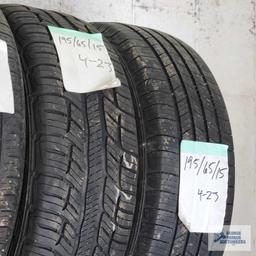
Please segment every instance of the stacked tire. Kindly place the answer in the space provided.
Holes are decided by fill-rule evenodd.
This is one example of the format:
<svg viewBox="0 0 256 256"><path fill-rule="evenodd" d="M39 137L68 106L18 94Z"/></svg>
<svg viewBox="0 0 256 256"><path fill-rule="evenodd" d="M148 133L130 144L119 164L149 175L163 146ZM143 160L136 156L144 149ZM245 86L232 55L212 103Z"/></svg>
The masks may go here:
<svg viewBox="0 0 256 256"><path fill-rule="evenodd" d="M214 78L206 65L194 50L176 38L161 32L136 26L112 23L98 23L90 24L69 15L18 5L2 5L0 16L0 39L7 41L15 104L15 114L0 114L1 141L0 176L0 255L17 256L67 256L94 255L141 256L222 255L223 252L209 252L207 234L190 233L178 217L179 174L180 158L180 141L186 140L221 143L229 146L228 157L229 169L228 194L224 224L229 225L231 221L234 190L234 159L232 137L227 111L220 91ZM58 53L48 27L52 26L90 33L103 33L104 41L117 75L121 82L121 87L88 93L75 93L65 90Z"/></svg>

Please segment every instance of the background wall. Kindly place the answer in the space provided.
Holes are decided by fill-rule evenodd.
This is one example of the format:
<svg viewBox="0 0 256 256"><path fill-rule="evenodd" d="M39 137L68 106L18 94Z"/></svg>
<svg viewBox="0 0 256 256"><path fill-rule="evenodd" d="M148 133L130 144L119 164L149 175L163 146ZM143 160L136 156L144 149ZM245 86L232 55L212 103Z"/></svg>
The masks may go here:
<svg viewBox="0 0 256 256"><path fill-rule="evenodd" d="M256 0L137 0L55 0L40 0L15 1L7 0L0 3L22 3L34 6L66 12L88 21L114 21L130 23L147 26L170 33L183 40L197 50L209 66L218 82L225 99L230 117L233 131L236 157L236 188L233 224L250 224L252 231L252 253L236 253L226 252L225 255L235 255L239 256L256 255L256 205L255 201L256 195L256 170L255 166L256 154Z"/></svg>

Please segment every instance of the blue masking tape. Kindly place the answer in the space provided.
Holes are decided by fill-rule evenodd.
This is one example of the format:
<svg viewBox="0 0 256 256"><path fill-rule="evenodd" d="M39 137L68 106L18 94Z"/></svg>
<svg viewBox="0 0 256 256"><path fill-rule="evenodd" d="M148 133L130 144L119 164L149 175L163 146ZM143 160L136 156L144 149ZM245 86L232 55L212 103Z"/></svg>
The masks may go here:
<svg viewBox="0 0 256 256"><path fill-rule="evenodd" d="M181 150L180 148L181 153L190 153L206 155L210 155L226 157L227 155L228 145L222 144L212 143L195 141L183 140L181 142Z"/></svg>

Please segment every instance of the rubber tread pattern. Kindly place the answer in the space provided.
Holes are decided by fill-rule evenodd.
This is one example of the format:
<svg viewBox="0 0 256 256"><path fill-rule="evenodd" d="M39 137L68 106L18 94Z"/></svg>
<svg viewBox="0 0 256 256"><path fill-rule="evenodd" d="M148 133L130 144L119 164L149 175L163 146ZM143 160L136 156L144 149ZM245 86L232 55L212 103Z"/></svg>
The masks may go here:
<svg viewBox="0 0 256 256"><path fill-rule="evenodd" d="M116 72L122 83L120 88L85 94L78 94L67 92L64 88L58 56L52 38L46 26L51 25L89 32L86 24L70 16L23 6L16 5L2 7L18 43L19 51L23 61L23 66L27 76L27 84L30 101L30 138L30 170L27 188L27 205L22 228L23 232L17 246L16 255L58 255L123 255L129 240L136 200L138 148L136 126L133 107L129 87L121 66L113 50L109 49L111 58L115 66Z"/></svg>
<svg viewBox="0 0 256 256"><path fill-rule="evenodd" d="M22 188L24 173L26 142L26 132L25 103L24 88L21 65L16 45L10 28L1 10L0 13L0 39L7 43L9 64L13 89L15 114L4 113L0 113L0 255L3 256L7 255L10 246L15 232L16 223L19 218L18 213L22 192Z"/></svg>
<svg viewBox="0 0 256 256"><path fill-rule="evenodd" d="M189 47L179 40L164 33L145 28L121 24L109 23L94 23L119 53L126 71L135 86L139 101L139 107L143 114L143 121L146 128L146 160L149 166L144 170L146 174L145 189L145 201L139 202L136 207L142 208L142 217L136 221L134 225L141 225L130 241L130 251L127 255L170 256L193 255L222 255L222 253L208 253L207 235L188 232L184 225L179 221L177 212L178 204L179 166L179 147L181 139L215 142L229 144L229 181L228 196L225 220L225 224L229 224L231 220L234 190L234 162L233 145L230 125L225 105L217 84L207 66L197 54Z"/></svg>

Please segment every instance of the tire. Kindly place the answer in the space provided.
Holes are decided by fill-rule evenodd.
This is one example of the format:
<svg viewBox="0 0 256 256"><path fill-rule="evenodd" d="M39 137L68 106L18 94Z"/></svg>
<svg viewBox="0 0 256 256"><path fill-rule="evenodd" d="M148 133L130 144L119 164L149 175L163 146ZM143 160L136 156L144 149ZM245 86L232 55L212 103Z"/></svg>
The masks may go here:
<svg viewBox="0 0 256 256"><path fill-rule="evenodd" d="M123 71L113 50L108 49L117 74L123 85L119 88L84 94L78 94L65 91L57 54L53 41L47 27L49 25L74 29L84 31L91 31L85 23L65 15L17 5L15 6L3 6L2 9L14 33L27 77L27 90L29 94L30 149L26 201L23 222L20 228L20 236L16 244L16 248L11 255L23 256L36 255L44 256L97 255L124 255L130 234L136 201L138 147L135 115L131 98L130 90Z"/></svg>
<svg viewBox="0 0 256 256"><path fill-rule="evenodd" d="M13 89L15 114L4 113L0 113L0 255L3 256L7 255L12 242L16 224L18 211L21 198L24 172L25 156L26 143L25 104L24 87L22 75L22 70L16 46L14 39L8 24L2 12L0 10L0 39L7 43L9 64Z"/></svg>
<svg viewBox="0 0 256 256"><path fill-rule="evenodd" d="M230 224L232 212L234 189L234 157L231 130L225 105L219 89L215 80L205 63L191 48L179 40L164 33L146 28L114 23L93 23L104 35L118 53L132 88L137 102L137 111L141 113L141 131L137 132L145 135L139 143L146 153L138 158L144 157L146 165L138 167L145 174L140 181L141 186L138 190L144 191L136 206L137 216L134 222L133 234L129 243L130 252L126 255L175 256L188 255L192 256L221 255L223 253L209 252L207 234L190 233L178 218L179 162L180 145L181 139L229 144L229 171L228 194L225 219L225 225Z"/></svg>

